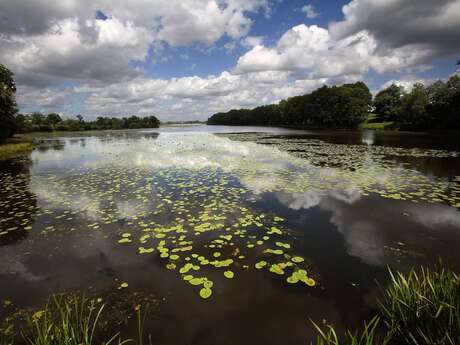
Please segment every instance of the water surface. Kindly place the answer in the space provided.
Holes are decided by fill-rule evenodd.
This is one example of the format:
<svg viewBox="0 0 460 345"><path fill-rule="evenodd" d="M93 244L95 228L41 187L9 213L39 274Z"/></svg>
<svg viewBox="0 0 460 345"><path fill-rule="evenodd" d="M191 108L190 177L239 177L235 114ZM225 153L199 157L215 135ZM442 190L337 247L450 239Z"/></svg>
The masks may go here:
<svg viewBox="0 0 460 345"><path fill-rule="evenodd" d="M30 155L0 162L0 298L22 308L40 307L52 293L81 291L101 297L114 292L125 298L131 294L154 295L158 303L148 320L147 328L155 344L305 344L313 335L308 319L334 323L339 328L355 326L374 312L379 289L375 281L385 286L388 266L404 271L414 265L435 263L440 259L455 269L460 269L460 184L459 143L455 136L424 134L335 131L311 132L259 127L187 126L145 131L104 132L63 136L41 137L39 147ZM7 316L8 308L1 307L0 313Z"/></svg>

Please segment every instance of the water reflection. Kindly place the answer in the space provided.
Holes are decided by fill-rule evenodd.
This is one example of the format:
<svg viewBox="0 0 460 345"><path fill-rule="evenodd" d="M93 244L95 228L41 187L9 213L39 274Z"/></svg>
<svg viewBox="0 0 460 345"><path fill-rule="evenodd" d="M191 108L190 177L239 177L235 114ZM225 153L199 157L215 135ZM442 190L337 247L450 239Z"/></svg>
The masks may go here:
<svg viewBox="0 0 460 345"><path fill-rule="evenodd" d="M0 164L0 218L9 228L31 226L24 236L13 239L13 229L0 238L0 294L22 306L36 305L56 291L92 290L99 294L116 289L121 281L128 281L131 291L148 291L164 299L159 315L151 325L157 343L182 344L240 343L289 344L307 343L310 335L305 318L326 319L341 327L352 326L371 313L375 305L376 279L385 283L387 265L402 270L414 264L435 262L440 257L453 267L460 267L460 257L456 249L460 244L460 181L455 169L447 168L458 163L458 151L406 147L379 146L380 135L373 132L306 135L281 130L277 133L262 133L262 129L254 129L254 133L234 133L236 128L218 128L223 134L216 135L202 128L188 127L182 130L171 128L153 132L139 131L43 139L44 149L34 151L29 159ZM317 282L317 287L285 283L292 267L285 267L285 275L274 274L269 268L255 270L255 263L264 260L274 264L289 262L294 255L306 260L300 264ZM195 263L199 255L210 259L191 273L197 276L205 276L213 281L213 294L210 301L204 301L178 271L186 261ZM229 259L233 260L229 267L214 267L210 262ZM139 254L139 247L155 249L151 255ZM161 242L169 249L168 257L161 257ZM222 276L227 268L236 274L231 280ZM131 242L119 244L127 233ZM403 164L413 159L421 165ZM18 214L18 221L8 218ZM281 254L272 253L282 248Z"/></svg>

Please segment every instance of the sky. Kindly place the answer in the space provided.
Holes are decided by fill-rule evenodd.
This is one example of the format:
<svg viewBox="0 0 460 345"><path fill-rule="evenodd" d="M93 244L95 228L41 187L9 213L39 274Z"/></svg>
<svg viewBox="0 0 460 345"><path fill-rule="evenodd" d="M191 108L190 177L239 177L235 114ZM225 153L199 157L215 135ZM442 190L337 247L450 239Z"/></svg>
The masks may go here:
<svg viewBox="0 0 460 345"><path fill-rule="evenodd" d="M460 58L460 0L310 0L42 0L0 0L0 62L14 72L18 87L17 100L21 112L58 112L67 118L80 114L89 119L101 116L155 115L163 121L204 120L216 112L275 103L285 98L310 92L324 85L335 85L363 80L374 93L394 82L409 89L416 81L428 84L438 79L446 79L459 72L456 63Z"/></svg>

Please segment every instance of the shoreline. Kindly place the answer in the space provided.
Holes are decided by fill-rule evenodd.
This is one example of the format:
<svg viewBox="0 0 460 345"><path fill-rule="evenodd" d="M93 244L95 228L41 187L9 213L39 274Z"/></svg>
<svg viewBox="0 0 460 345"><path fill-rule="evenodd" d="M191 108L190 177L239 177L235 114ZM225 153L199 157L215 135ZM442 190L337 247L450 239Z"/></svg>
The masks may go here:
<svg viewBox="0 0 460 345"><path fill-rule="evenodd" d="M33 141L23 137L15 137L11 138L5 142L0 144L0 159L5 159L24 154L32 152L36 146Z"/></svg>

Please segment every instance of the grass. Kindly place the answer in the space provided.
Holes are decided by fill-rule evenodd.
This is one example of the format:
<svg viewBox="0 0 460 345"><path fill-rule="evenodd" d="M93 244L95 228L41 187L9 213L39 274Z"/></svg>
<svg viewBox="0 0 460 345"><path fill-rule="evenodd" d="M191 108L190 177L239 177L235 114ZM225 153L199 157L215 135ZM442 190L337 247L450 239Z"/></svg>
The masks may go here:
<svg viewBox="0 0 460 345"><path fill-rule="evenodd" d="M380 310L387 328L392 332L394 338L400 339L400 344L429 345L451 345L460 344L460 276L450 271L443 269L431 270L422 268L419 272L412 270L407 277L400 273L394 273L390 271L391 283L385 292L385 298L380 304Z"/></svg>
<svg viewBox="0 0 460 345"><path fill-rule="evenodd" d="M14 156L20 154L31 152L34 148L35 146L32 141L25 140L23 139L15 138L7 141L6 143L0 144L0 159L2 159Z"/></svg>
<svg viewBox="0 0 460 345"><path fill-rule="evenodd" d="M338 335L333 326L330 325L326 326L326 330L323 331L322 328L312 321L311 321L318 334L316 340L316 345L339 345L343 344L352 345L373 345L375 344L384 345L388 344L388 340L384 338L379 337L376 331L379 325L380 319L376 316L368 323L364 322L363 330L358 330L353 333L348 330L344 336L344 340L341 340Z"/></svg>
<svg viewBox="0 0 460 345"><path fill-rule="evenodd" d="M379 305L379 315L375 316L369 323L365 323L363 329L353 333L348 331L340 338L332 325L327 325L325 331L312 321L314 327L318 334L315 344L321 345L460 345L460 276L451 271L439 267L433 270L421 268L417 270L411 270L407 276L400 273L394 273L390 270L390 285L385 289L383 298Z"/></svg>
<svg viewBox="0 0 460 345"><path fill-rule="evenodd" d="M103 327L107 325L105 309L105 305L99 301L88 298L84 295L53 295L45 307L41 310L26 314L24 322L20 327L20 331L15 333L12 323L0 326L0 345L12 345L17 343L31 345L122 345L130 343L137 345L143 345L145 319L148 312L148 305L144 309L137 307L137 317L138 339L123 339L119 333L103 336L109 332Z"/></svg>
<svg viewBox="0 0 460 345"><path fill-rule="evenodd" d="M384 130L388 130L393 129L394 123L395 122L382 122L380 123L364 123L361 125L361 129Z"/></svg>
<svg viewBox="0 0 460 345"><path fill-rule="evenodd" d="M361 129L382 130L389 130L394 129L394 127L395 123L391 121L385 121L378 116L374 114L368 114L367 118L366 119L360 126Z"/></svg>

